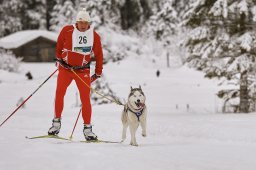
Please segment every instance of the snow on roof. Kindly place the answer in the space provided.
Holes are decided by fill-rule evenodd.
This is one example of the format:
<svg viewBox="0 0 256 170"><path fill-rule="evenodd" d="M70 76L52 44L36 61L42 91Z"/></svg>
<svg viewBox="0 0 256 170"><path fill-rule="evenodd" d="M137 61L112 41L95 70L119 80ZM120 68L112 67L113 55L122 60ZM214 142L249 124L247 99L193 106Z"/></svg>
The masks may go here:
<svg viewBox="0 0 256 170"><path fill-rule="evenodd" d="M53 41L57 42L58 33L42 30L26 30L24 31L20 31L7 36L0 39L0 47L7 49L17 48L39 37L42 37L50 40Z"/></svg>

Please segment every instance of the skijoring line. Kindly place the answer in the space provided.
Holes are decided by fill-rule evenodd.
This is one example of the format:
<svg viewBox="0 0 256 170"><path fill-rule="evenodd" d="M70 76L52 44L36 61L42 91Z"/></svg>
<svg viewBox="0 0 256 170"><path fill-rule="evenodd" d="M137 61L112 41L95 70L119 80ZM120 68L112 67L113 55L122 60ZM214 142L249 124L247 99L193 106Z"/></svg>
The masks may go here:
<svg viewBox="0 0 256 170"><path fill-rule="evenodd" d="M89 86L75 71L76 70L81 70L90 68L90 62L84 66L72 66L68 64L64 61L60 59L56 58L55 61L59 62L59 64L68 69L72 71L84 84L94 92L104 98L105 98L113 103L117 103L115 104L124 106L124 104L119 101L115 100L113 100L104 95L100 93L96 90ZM94 77L91 81L91 82L95 81L98 77Z"/></svg>
<svg viewBox="0 0 256 170"><path fill-rule="evenodd" d="M91 87L73 70L75 69L71 69L71 70L84 84L94 92L104 98L105 98L110 101L117 104L117 105L121 105L124 106L124 104L119 101L115 100L113 100L104 95L100 93L96 90Z"/></svg>

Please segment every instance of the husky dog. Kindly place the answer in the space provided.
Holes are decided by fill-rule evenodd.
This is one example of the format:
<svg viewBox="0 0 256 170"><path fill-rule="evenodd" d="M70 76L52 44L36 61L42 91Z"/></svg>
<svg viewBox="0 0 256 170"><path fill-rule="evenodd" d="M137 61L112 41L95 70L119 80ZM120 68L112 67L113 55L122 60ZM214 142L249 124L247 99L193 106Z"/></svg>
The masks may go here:
<svg viewBox="0 0 256 170"><path fill-rule="evenodd" d="M141 125L142 129L142 136L145 137L146 137L146 123L147 111L145 103L145 100L146 98L141 88L141 86L138 87L140 88L132 88L131 86L131 90L128 98L128 102L125 104L124 109L122 113L122 117L121 118L123 126L122 138L122 142L126 139L126 135L127 127L129 126L130 131L131 135L131 140L130 145L137 146L139 145L137 144L135 134L137 130L139 125Z"/></svg>

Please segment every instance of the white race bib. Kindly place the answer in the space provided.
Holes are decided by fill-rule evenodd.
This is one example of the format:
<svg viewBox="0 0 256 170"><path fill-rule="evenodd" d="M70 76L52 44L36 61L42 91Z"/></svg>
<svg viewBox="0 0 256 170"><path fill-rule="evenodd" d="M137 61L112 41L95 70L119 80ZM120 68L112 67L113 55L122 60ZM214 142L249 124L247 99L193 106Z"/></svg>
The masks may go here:
<svg viewBox="0 0 256 170"><path fill-rule="evenodd" d="M74 30L72 36L72 51L75 52L85 55L90 55L91 52L93 47L94 35L93 28L91 25L90 27L87 31L83 32L81 32L77 29L75 25L74 26Z"/></svg>

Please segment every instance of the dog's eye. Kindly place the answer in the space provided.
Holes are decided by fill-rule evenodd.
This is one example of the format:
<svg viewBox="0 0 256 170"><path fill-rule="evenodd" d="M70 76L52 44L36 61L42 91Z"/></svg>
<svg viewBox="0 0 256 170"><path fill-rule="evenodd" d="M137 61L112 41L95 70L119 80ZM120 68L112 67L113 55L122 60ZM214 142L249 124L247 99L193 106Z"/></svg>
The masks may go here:
<svg viewBox="0 0 256 170"><path fill-rule="evenodd" d="M136 95L133 95L133 97L136 97Z"/></svg>

